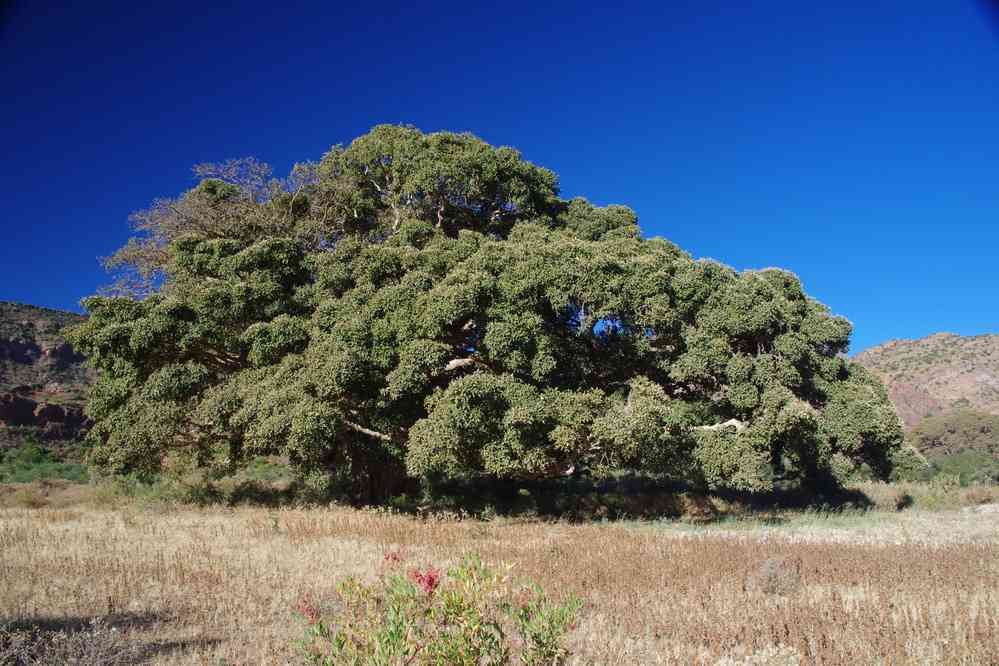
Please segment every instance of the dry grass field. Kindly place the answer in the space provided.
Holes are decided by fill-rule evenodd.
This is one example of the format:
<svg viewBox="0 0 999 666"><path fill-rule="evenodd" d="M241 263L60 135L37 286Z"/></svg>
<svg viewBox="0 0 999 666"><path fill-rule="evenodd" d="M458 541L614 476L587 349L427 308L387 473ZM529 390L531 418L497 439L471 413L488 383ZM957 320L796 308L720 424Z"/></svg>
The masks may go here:
<svg viewBox="0 0 999 666"><path fill-rule="evenodd" d="M702 525L683 521L574 524L505 519L491 521L427 519L350 509L197 508L49 502L47 506L0 508L0 621L12 637L34 629L83 630L95 653L120 651L117 663L192 664L295 664L291 642L302 634L291 609L305 593L319 600L330 597L336 580L348 575L373 578L387 551L400 551L412 564L447 566L469 550L489 561L509 563L556 596L573 592L586 600L578 628L568 637L575 664L999 664L999 512L995 504L928 511L920 508L848 514L797 513L765 520L745 519ZM977 501L996 501L991 491Z"/></svg>

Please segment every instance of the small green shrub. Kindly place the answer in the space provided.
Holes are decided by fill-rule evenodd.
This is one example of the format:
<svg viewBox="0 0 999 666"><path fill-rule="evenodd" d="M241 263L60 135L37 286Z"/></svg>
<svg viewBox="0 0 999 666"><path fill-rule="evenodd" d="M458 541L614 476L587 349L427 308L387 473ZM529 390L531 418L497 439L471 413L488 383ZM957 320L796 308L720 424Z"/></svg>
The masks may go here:
<svg viewBox="0 0 999 666"><path fill-rule="evenodd" d="M891 481L914 481L927 480L933 473L933 469L925 457L914 447L906 445L899 448L892 456L892 471L890 477Z"/></svg>
<svg viewBox="0 0 999 666"><path fill-rule="evenodd" d="M970 485L974 484L989 485L999 478L999 459L991 454L978 451L963 451L939 456L933 459L932 464L933 472L939 476L947 475L958 478L961 485Z"/></svg>
<svg viewBox="0 0 999 666"><path fill-rule="evenodd" d="M244 471L244 475L249 479L255 481L269 482L284 481L291 481L294 477L292 471L288 465L275 461L263 456L258 456L249 463Z"/></svg>
<svg viewBox="0 0 999 666"><path fill-rule="evenodd" d="M29 443L0 453L0 483L27 483L47 479L63 479L83 484L88 478L86 466L78 463L58 461L54 458L49 450L33 443Z"/></svg>
<svg viewBox="0 0 999 666"><path fill-rule="evenodd" d="M333 617L309 598L300 600L297 610L306 622L305 637L298 645L307 662L324 666L336 664L402 664L495 665L517 663L537 666L563 663L569 654L563 643L566 634L574 627L582 601L572 596L561 602L553 601L534 583L515 582L507 572L489 567L472 554L445 575L435 568L405 570L402 555L389 552L385 557L386 569L372 586L349 577L338 585Z"/></svg>
<svg viewBox="0 0 999 666"><path fill-rule="evenodd" d="M934 476L930 483L930 487L943 491L951 491L955 490L961 486L960 474L948 473L943 472Z"/></svg>

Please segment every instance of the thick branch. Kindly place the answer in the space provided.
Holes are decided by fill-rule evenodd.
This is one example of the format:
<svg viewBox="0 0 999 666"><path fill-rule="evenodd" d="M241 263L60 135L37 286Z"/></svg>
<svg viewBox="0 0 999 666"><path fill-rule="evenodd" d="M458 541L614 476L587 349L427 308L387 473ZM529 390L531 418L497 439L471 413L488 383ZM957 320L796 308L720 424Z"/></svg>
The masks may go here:
<svg viewBox="0 0 999 666"><path fill-rule="evenodd" d="M344 424L350 428L358 432L383 441L390 442L394 441L390 436L370 429L350 421L344 420Z"/></svg>
<svg viewBox="0 0 999 666"><path fill-rule="evenodd" d="M454 359L447 363L445 367L445 371L449 372L478 363L477 359L473 357L462 358Z"/></svg>
<svg viewBox="0 0 999 666"><path fill-rule="evenodd" d="M695 430L718 431L730 427L734 427L737 433L741 433L748 428L748 424L742 421L733 418L721 423L711 425L697 426L693 428Z"/></svg>

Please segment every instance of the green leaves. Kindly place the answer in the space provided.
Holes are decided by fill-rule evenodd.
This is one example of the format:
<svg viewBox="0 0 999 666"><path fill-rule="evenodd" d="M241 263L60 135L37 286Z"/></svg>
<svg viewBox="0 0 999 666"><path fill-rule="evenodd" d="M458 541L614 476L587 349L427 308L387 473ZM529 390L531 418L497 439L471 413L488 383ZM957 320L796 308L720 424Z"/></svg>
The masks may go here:
<svg viewBox="0 0 999 666"><path fill-rule="evenodd" d="M573 235L586 240L598 240L612 236L616 238L637 238L639 234L636 213L625 206L613 205L603 208L598 208L582 198L575 198L570 201L556 218L556 223Z"/></svg>
<svg viewBox="0 0 999 666"><path fill-rule="evenodd" d="M820 424L821 442L828 450L842 453L859 462L866 463L882 476L890 473L890 458L902 445L904 437L900 420L888 398L884 387L868 370L852 362L848 367L846 376L842 380L828 384L828 399Z"/></svg>
<svg viewBox="0 0 999 666"><path fill-rule="evenodd" d="M143 235L117 258L163 277L147 298L87 298L90 319L70 333L71 342L102 372L90 400L96 460L115 470L154 469L177 453L193 453L205 465L235 465L255 454L285 454L305 477L329 480L347 475L373 498L397 484L403 463L410 477L485 475L511 479L626 468L652 471L699 485L764 491L778 479L817 484L854 464L887 474L902 439L897 419L881 384L840 357L848 345L851 324L806 296L797 277L778 268L739 273L714 261L696 261L667 240L641 240L636 213L622 206L597 207L583 199L559 200L555 174L523 160L515 150L490 146L469 134L424 134L411 127L380 126L345 147L334 147L317 165L301 164L287 181L272 181L262 164L243 160L201 170L210 178L176 200L163 200L141 215Z"/></svg>
<svg viewBox="0 0 999 666"><path fill-rule="evenodd" d="M550 215L557 205L557 179L553 173L522 160L518 152L510 148L494 148L471 135L445 132L425 135L411 127L381 125L343 149L332 149L319 165L319 195L332 201L353 201L356 217L358 209L374 213L370 225L381 223L397 232L404 219L418 219L453 234L462 229L472 229L484 233L503 233L518 220ZM338 214L350 219L350 206L340 204ZM345 196L344 189L353 192L354 196Z"/></svg>
<svg viewBox="0 0 999 666"><path fill-rule="evenodd" d="M280 315L269 322L258 322L248 327L241 336L241 341L248 349L247 358L252 365L259 367L278 363L286 354L302 352L308 344L310 337L307 324L304 320L286 315Z"/></svg>

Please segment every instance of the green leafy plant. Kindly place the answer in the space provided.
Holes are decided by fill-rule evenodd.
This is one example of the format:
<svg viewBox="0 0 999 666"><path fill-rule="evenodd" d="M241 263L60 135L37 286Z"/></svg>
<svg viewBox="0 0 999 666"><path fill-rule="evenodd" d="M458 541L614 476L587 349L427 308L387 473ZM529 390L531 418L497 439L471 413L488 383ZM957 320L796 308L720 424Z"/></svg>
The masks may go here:
<svg viewBox="0 0 999 666"><path fill-rule="evenodd" d="M582 603L576 596L555 602L536 584L514 581L508 570L488 566L475 555L467 556L445 575L438 568L407 569L404 558L396 552L385 555L385 569L374 584L368 585L350 577L340 583L331 609L324 608L308 597L301 599L296 610L306 624L305 637L298 645L307 662L320 665L346 664L394 666L404 664L495 665L517 663L538 666L563 663L569 654L563 643L566 635L574 626Z"/></svg>
<svg viewBox="0 0 999 666"><path fill-rule="evenodd" d="M26 483L48 479L63 479L79 483L86 482L88 478L86 467L80 463L59 461L46 449L34 443L0 452L0 483Z"/></svg>

